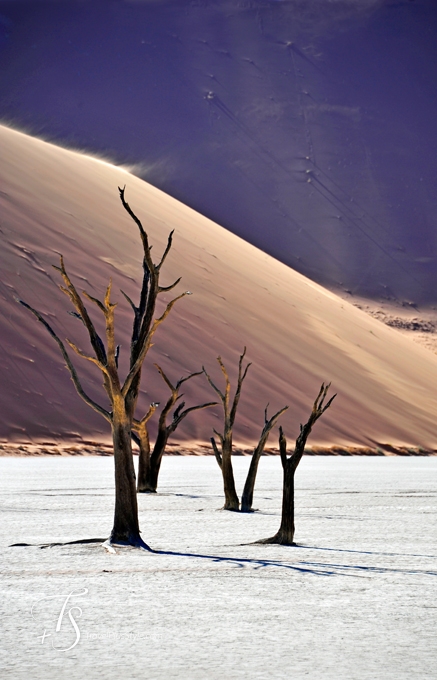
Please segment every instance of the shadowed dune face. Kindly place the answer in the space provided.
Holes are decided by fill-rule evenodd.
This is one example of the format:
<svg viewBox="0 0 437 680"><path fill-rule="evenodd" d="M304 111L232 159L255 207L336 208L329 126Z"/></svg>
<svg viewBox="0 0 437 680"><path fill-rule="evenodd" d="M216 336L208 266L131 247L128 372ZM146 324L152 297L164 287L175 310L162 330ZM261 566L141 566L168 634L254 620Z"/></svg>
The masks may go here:
<svg viewBox="0 0 437 680"><path fill-rule="evenodd" d="M141 247L136 227L119 202L117 186L126 184L126 197L148 231L156 259L163 249L170 229L175 229L174 244L162 276L164 286L180 276L184 277L177 290L192 290L193 296L183 299L156 333L155 344L146 360L138 415L151 401L164 401L168 393L152 364L157 361L174 380L205 365L219 382L221 377L215 358L220 353L234 380L239 353L246 344L248 358L253 364L244 387L236 429L236 441L247 443L259 436L266 402L273 411L288 403L290 408L281 421L290 440L297 435L298 422L306 417L322 380L331 380L338 399L313 431L312 444L368 444L374 441L429 446L437 444L437 360L434 355L150 185L119 168L1 127L1 214L0 289L2 372L0 437L17 441L100 440L109 438L108 425L79 400L55 344L36 320L13 299L19 296L42 312L61 336L73 339L84 351L89 349L82 324L69 314L70 302L57 288L58 274L52 267L63 253L67 269L78 288L100 298L112 276L122 370L126 370L132 314L119 289L136 299L141 275ZM181 441L208 441L212 427L221 426L219 407L188 417L176 434ZM101 375L85 361L74 358L86 388L95 399L101 394ZM211 400L212 394L202 375L185 386L186 405ZM93 316L103 328L96 309L90 309Z"/></svg>
<svg viewBox="0 0 437 680"><path fill-rule="evenodd" d="M114 159L135 164L137 175L307 276L329 288L378 299L425 304L437 303L437 263L435 180L437 173L436 83L437 79L437 3L433 0L233 0L87 1L0 0L0 119L60 144L108 154Z"/></svg>

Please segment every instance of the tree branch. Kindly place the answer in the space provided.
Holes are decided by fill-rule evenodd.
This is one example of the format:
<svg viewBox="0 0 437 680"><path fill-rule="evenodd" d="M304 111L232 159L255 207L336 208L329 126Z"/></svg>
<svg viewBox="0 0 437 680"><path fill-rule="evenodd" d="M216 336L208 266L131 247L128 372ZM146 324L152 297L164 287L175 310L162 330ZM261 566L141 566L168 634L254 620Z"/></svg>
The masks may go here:
<svg viewBox="0 0 437 680"><path fill-rule="evenodd" d="M285 436L283 432L282 426L280 426L279 429L279 446L282 466L284 470L285 469L287 462L287 442Z"/></svg>
<svg viewBox="0 0 437 680"><path fill-rule="evenodd" d="M131 298L122 290L120 288L120 291L127 301L136 315L137 312L137 309Z"/></svg>
<svg viewBox="0 0 437 680"><path fill-rule="evenodd" d="M106 352L103 342L99 336L84 304L69 276L65 268L62 254L60 257L60 267L54 266L53 264L53 268L60 272L66 286L67 287L59 286L61 291L65 293L70 299L89 333L90 341L97 358L103 365L107 363ZM108 391L107 386L105 386L106 391Z"/></svg>
<svg viewBox="0 0 437 680"><path fill-rule="evenodd" d="M159 293L171 291L173 289L178 285L181 280L182 277L179 277L174 283L166 287L159 286L158 291Z"/></svg>
<svg viewBox="0 0 437 680"><path fill-rule="evenodd" d="M150 405L148 410L141 420L133 419L133 427L136 431L140 431L142 427L144 427L153 415L159 405L159 402L152 402Z"/></svg>
<svg viewBox="0 0 437 680"><path fill-rule="evenodd" d="M76 346L73 342L68 339L65 339L70 346L78 355L96 365L102 372L105 376L110 377L108 371L107 367L102 364L99 360L94 357L90 356L86 354Z"/></svg>
<svg viewBox="0 0 437 680"><path fill-rule="evenodd" d="M264 415L264 422L266 426L268 422L268 408L269 404L268 402L265 408Z"/></svg>
<svg viewBox="0 0 437 680"><path fill-rule="evenodd" d="M219 439L222 446L223 446L224 440L224 439L223 435L213 428L213 431Z"/></svg>
<svg viewBox="0 0 437 680"><path fill-rule="evenodd" d="M190 413L197 410L202 410L209 407L217 405L217 402L210 402L190 407L186 409L180 413L176 416L176 411L175 416L171 424L167 428L170 433L174 432L182 420ZM184 403L181 406L183 409Z"/></svg>
<svg viewBox="0 0 437 680"><path fill-rule="evenodd" d="M312 408L310 416L306 424L300 427L300 433L296 440L295 449L291 456L293 468L296 469L304 453L306 442L314 424L330 406L337 395L335 394L324 406L324 402L331 384L331 383L326 384L322 383L321 387Z"/></svg>
<svg viewBox="0 0 437 680"><path fill-rule="evenodd" d="M110 423L112 419L110 412L99 405L86 394L82 386L74 366L71 361L69 356L62 341L52 328L39 312L22 300L16 298L16 301L31 312L45 328L58 345L71 376L71 378L77 392L84 402L101 415Z"/></svg>
<svg viewBox="0 0 437 680"><path fill-rule="evenodd" d="M156 294L150 295L151 289L151 274L145 258L143 258L143 278L140 295L140 299L138 307L133 306L134 312L134 319L131 342L132 350L136 349L136 345L139 340L143 326L148 330L150 324L153 317L155 306ZM153 284L155 288L158 284L157 277L153 274Z"/></svg>
<svg viewBox="0 0 437 680"><path fill-rule="evenodd" d="M172 393L176 391L176 389L172 384L166 375L163 370L158 364L154 363L154 365L157 369L166 384L169 388Z"/></svg>
<svg viewBox="0 0 437 680"><path fill-rule="evenodd" d="M155 269L150 253L150 247L148 241L148 237L146 232L143 227L141 222L132 210L129 205L125 199L125 185L122 189L119 187L119 192L121 201L123 206L130 216L134 221L137 225L139 229L144 251L144 256L146 260L147 265L150 271Z"/></svg>
<svg viewBox="0 0 437 680"><path fill-rule="evenodd" d="M222 361L220 355L217 359L223 374L225 378L225 385L224 402L225 412L228 416L229 399L230 391L230 383L229 376L227 370Z"/></svg>
<svg viewBox="0 0 437 680"><path fill-rule="evenodd" d="M270 419L265 421L265 424L263 428L260 440L260 444L264 438L267 439L268 435L275 425L280 416L290 407L285 406L273 415ZM265 416L267 419L267 406L265 412Z"/></svg>
<svg viewBox="0 0 437 680"><path fill-rule="evenodd" d="M118 360L116 355L117 351L115 340L114 317L114 312L117 305L113 303L111 303L110 298L112 286L112 280L110 279L105 295L103 306L106 323L107 356L108 373L110 373L112 388L119 392L120 388L120 382L117 367Z"/></svg>
<svg viewBox="0 0 437 680"><path fill-rule="evenodd" d="M106 310L105 311L105 307L101 301L87 293L86 291L81 291L84 296L95 304L96 304L99 309L105 314Z"/></svg>
<svg viewBox="0 0 437 680"><path fill-rule="evenodd" d="M246 352L246 348L245 346L243 352L240 356L239 361L239 365L237 387L232 406L230 413L230 419L231 427L233 426L240 397L241 396L242 386L247 374L249 367L253 364L249 363L247 364L243 373L242 372L242 365Z"/></svg>
<svg viewBox="0 0 437 680"><path fill-rule="evenodd" d="M174 230L172 230L169 235L168 238L167 245L163 255L162 256L161 260L157 266L156 264L156 269L159 271L164 263L167 256L172 246L172 242L173 238Z"/></svg>
<svg viewBox="0 0 437 680"><path fill-rule="evenodd" d="M212 445L212 446L217 462L220 468L222 468L222 458L217 446L214 438L212 436L210 440Z"/></svg>
<svg viewBox="0 0 437 680"><path fill-rule="evenodd" d="M185 377L181 378L176 384L176 389L179 389L180 386L187 381L199 375L203 374L203 370L201 371L194 372Z"/></svg>
<svg viewBox="0 0 437 680"><path fill-rule="evenodd" d="M202 368L205 375L209 383L212 388L218 395L223 403L224 403L225 400L225 396L221 391L214 383L209 375L206 371L205 367L203 366Z"/></svg>

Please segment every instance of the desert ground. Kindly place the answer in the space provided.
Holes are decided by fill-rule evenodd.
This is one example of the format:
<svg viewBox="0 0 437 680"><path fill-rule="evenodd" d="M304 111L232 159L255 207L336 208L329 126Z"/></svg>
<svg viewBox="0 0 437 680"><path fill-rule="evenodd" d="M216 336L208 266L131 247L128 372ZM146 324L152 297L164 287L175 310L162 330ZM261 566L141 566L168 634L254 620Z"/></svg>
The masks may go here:
<svg viewBox="0 0 437 680"><path fill-rule="evenodd" d="M296 548L250 544L275 533L279 522L281 473L279 457L262 458L255 498L256 514L244 515L219 510L223 502L220 472L213 457L168 457L164 460L159 494L139 497L142 535L156 553L125 549L110 555L97 544L64 544L82 539L105 537L110 530L113 505L113 460L107 457L27 458L0 458L1 487L2 617L2 677L19 680L127 678L219 680L226 678L349 680L433 678L435 674L436 521L435 458L367 457L315 457L303 459L296 478ZM249 459L235 458L237 487L241 487ZM62 606L71 592L60 628L55 632ZM78 633L67 615L70 608Z"/></svg>

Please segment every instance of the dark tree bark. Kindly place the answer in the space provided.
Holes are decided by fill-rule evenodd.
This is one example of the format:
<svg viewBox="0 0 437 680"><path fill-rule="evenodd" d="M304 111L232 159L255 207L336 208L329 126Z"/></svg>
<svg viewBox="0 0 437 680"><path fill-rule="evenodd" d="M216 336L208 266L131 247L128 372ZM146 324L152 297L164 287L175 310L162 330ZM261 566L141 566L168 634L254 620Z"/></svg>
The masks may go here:
<svg viewBox="0 0 437 680"><path fill-rule="evenodd" d="M114 417L112 426L115 468L115 501L114 520L111 538L111 542L120 544L137 545L140 534L137 502L135 490L136 481L131 446L131 438L127 420L123 417L119 423L118 418Z"/></svg>
<svg viewBox="0 0 437 680"><path fill-rule="evenodd" d="M288 406L284 407L269 419L267 416L267 405L264 416L265 422L259 441L252 455L251 461L242 496L241 501L241 512L252 512L253 498L255 484L259 461L262 455L270 433L279 418L288 408Z"/></svg>
<svg viewBox="0 0 437 680"><path fill-rule="evenodd" d="M134 421L134 427L138 436L140 449L139 459L137 491L141 493L156 493L161 463L170 436L189 413L216 405L217 402L210 402L198 405L185 409L185 402L181 402L175 410L171 423L167 425L167 419L171 410L182 397L179 393L180 387L190 379L203 373L203 371L193 373L180 379L174 386L170 381L160 366L154 364L172 393L161 412L159 419L157 437L151 454L147 422L151 415L147 414L142 421ZM151 404L155 407L159 404Z"/></svg>
<svg viewBox="0 0 437 680"><path fill-rule="evenodd" d="M139 447L138 477L137 490L140 490L140 486L145 484L145 480L147 480L150 475L151 461L151 451L148 427L147 423L160 403L156 402L151 404L148 411L141 421L133 421L133 429L131 433L132 438Z"/></svg>
<svg viewBox="0 0 437 680"><path fill-rule="evenodd" d="M233 428L243 383L251 364L249 362L243 370L243 362L246 352L245 347L239 359L239 365L236 391L231 406L230 399L230 380L226 369L220 357L216 358L219 364L225 379L225 391L223 392L216 386L204 368L203 369L208 381L213 389L219 397L222 403L224 415L224 422L223 435L215 430L214 431L220 442L220 450L214 438L210 438L215 456L222 473L225 499L224 510L239 511L239 500L236 491L232 463L232 452L233 446L232 442Z"/></svg>
<svg viewBox="0 0 437 680"><path fill-rule="evenodd" d="M306 442L314 424L330 406L337 395L332 396L324 406L324 403L331 383L326 385L322 384L318 395L314 403L310 417L305 425L300 424L300 433L296 441L294 452L287 458L287 443L281 427L280 430L279 442L281 461L283 469L283 492L281 524L279 530L273 537L258 541L258 543L269 544L294 545L294 535L295 531L294 520L294 480L295 472L304 454Z"/></svg>
<svg viewBox="0 0 437 680"><path fill-rule="evenodd" d="M160 270L171 248L173 232L169 235L166 248L158 264L153 263L147 234L138 218L125 200L125 189L119 189L122 205L138 227L143 247L143 278L138 307L122 290L134 313L130 352L129 372L123 381L120 377L118 367L119 348L115 343L114 320L115 304L111 303L111 281L108 285L103 302L83 291L83 296L97 306L104 316L106 327L106 346L97 332L81 296L76 289L65 268L62 255L59 267L55 267L60 273L64 284L59 287L69 298L75 308L73 313L86 327L94 354L87 355L68 339L67 343L78 355L95 364L102 372L104 389L111 405L110 411L99 405L85 393L63 342L39 312L23 301L18 301L32 312L58 344L78 394L91 407L103 416L111 425L114 449L115 479L115 503L114 522L110 537L106 543L109 548L114 544L129 545L149 549L140 536L136 490L136 481L133 461L131 440L135 409L137 403L143 362L150 347L154 333L170 312L176 301L191 293L186 291L169 302L162 315L155 319L154 315L157 297L160 293L170 291L179 283L180 278L167 288L159 285Z"/></svg>

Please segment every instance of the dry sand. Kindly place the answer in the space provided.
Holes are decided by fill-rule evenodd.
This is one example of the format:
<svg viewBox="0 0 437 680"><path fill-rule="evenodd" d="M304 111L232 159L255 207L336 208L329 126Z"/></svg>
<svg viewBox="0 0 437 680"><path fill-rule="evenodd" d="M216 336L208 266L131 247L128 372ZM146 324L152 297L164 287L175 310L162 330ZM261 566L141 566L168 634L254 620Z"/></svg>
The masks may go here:
<svg viewBox="0 0 437 680"><path fill-rule="evenodd" d="M58 277L52 266L63 252L67 267L77 285L100 297L112 275L117 311L121 364L125 369L131 319L127 305L118 291L120 287L136 299L141 270L141 249L136 227L120 205L117 186L126 184L126 197L150 234L156 256L163 251L169 230L175 229L174 245L163 274L164 285L182 275L178 291L191 290L194 296L182 300L156 336L156 342L147 360L140 406L165 399L166 391L152 364L157 361L175 379L204 365L220 380L215 358L220 353L233 378L239 353L246 344L248 359L253 362L244 390L236 427L236 441L246 446L259 435L267 401L272 412L287 403L291 407L281 421L288 437L296 437L299 421L305 418L322 380L330 380L338 396L333 406L316 427L310 443L327 446L377 446L381 444L434 448L437 443L437 356L270 257L121 168L0 127L1 169L1 212L0 293L2 369L0 438L4 441L35 443L109 441L106 423L79 401L57 349L43 328L13 299L18 296L40 310L63 338L67 335L87 351L87 340L79 322L68 314L71 305L57 288ZM212 409L187 418L176 435L188 446L208 442L212 427L220 425L220 410ZM206 381L199 377L186 386L187 404L210 400L212 395ZM100 393L101 376L86 364L77 361L85 387L96 398Z"/></svg>

